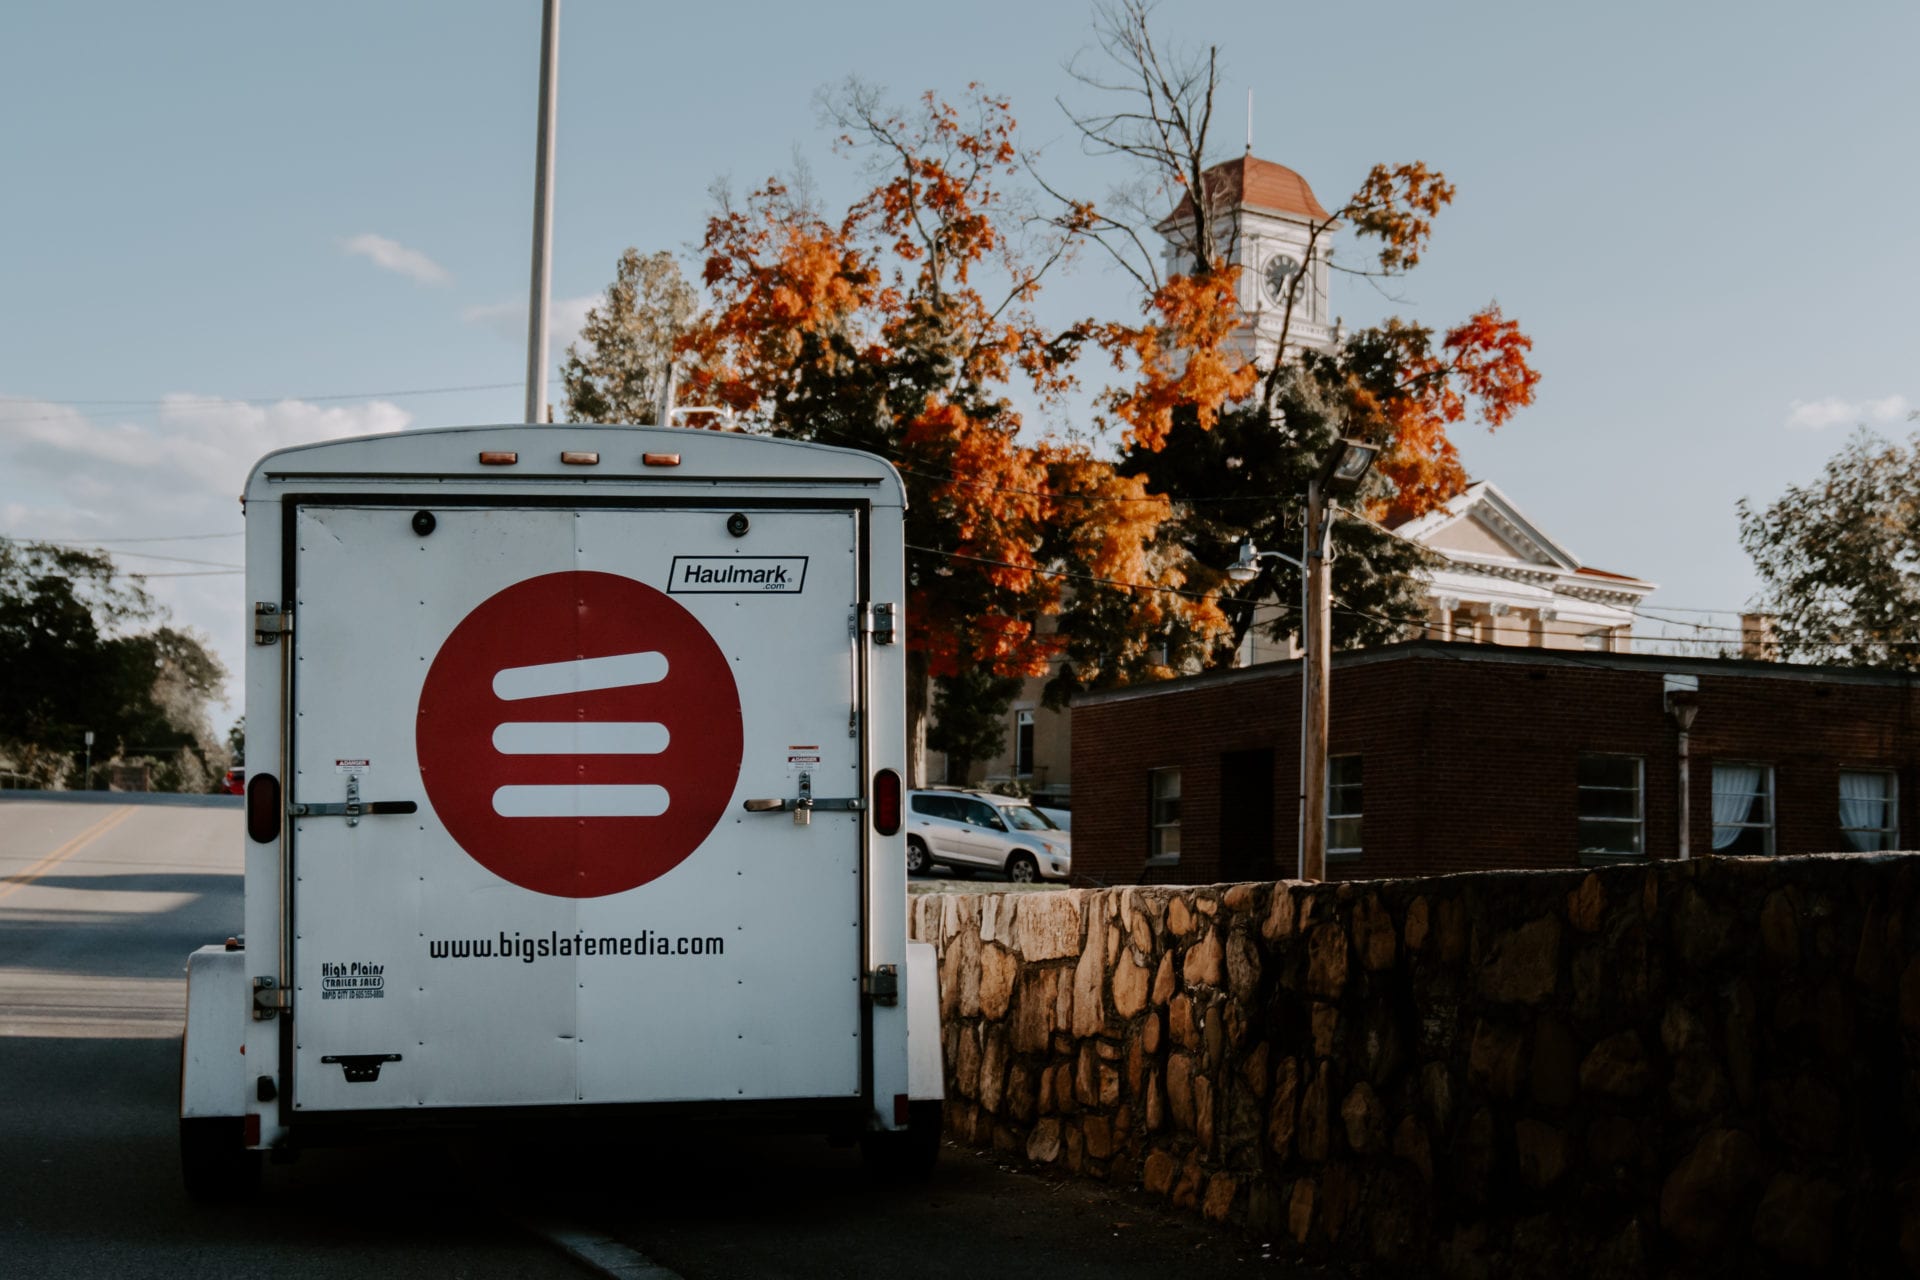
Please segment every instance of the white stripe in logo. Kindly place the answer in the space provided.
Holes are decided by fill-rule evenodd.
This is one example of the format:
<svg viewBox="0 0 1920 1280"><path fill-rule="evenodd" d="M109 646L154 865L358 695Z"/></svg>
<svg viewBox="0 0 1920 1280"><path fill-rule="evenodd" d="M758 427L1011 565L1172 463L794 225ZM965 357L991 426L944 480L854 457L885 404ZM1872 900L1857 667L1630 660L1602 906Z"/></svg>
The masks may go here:
<svg viewBox="0 0 1920 1280"><path fill-rule="evenodd" d="M506 818L527 817L541 818L568 817L650 817L662 815L668 810L669 794L665 788L652 785L523 785L499 787L492 796L495 814Z"/></svg>
<svg viewBox="0 0 1920 1280"><path fill-rule="evenodd" d="M658 755L667 749L670 734L665 725L654 722L510 722L496 725L491 744L501 755ZM662 653L649 651L504 669L494 675L492 690L502 700L512 701L657 683L668 674L668 661ZM495 813L503 817L653 817L666 813L670 803L669 791L658 785L513 785L497 788L491 800Z"/></svg>
<svg viewBox="0 0 1920 1280"><path fill-rule="evenodd" d="M496 726L491 740L494 749L504 755L656 755L665 751L669 743L669 733L665 725L653 722L507 722Z"/></svg>
<svg viewBox="0 0 1920 1280"><path fill-rule="evenodd" d="M493 680L493 694L504 700L517 700L562 694L618 688L660 682L668 673L666 656L657 652L641 652L499 670Z"/></svg>

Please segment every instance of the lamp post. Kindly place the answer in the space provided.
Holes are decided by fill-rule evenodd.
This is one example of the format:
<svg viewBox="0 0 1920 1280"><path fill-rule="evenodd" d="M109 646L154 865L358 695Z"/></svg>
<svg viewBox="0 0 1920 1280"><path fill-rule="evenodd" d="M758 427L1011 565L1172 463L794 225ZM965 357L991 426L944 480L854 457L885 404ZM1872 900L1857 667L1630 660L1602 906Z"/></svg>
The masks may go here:
<svg viewBox="0 0 1920 1280"><path fill-rule="evenodd" d="M1363 481L1379 452L1377 446L1344 437L1337 439L1309 484L1302 558L1256 550L1251 542L1244 542L1228 577L1243 583L1257 577L1259 560L1269 558L1287 561L1303 571L1301 759L1301 788L1299 814L1299 878L1317 882L1325 879L1327 731L1330 664L1330 532L1336 504L1329 500L1353 493Z"/></svg>
<svg viewBox="0 0 1920 1280"><path fill-rule="evenodd" d="M91 790L91 757L92 749L95 739L95 731L87 730L84 734L85 758L85 773L82 790Z"/></svg>

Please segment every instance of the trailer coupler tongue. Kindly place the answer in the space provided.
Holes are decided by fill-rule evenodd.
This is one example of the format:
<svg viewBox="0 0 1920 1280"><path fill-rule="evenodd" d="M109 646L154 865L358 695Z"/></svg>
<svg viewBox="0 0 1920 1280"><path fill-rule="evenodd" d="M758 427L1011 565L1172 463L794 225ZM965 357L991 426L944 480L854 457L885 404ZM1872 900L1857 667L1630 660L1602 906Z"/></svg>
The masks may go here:
<svg viewBox="0 0 1920 1280"><path fill-rule="evenodd" d="M339 1064L342 1068L346 1081L350 1083L377 1082L383 1063L402 1061L402 1055L396 1053L384 1054L328 1055L322 1056L320 1060L323 1064Z"/></svg>

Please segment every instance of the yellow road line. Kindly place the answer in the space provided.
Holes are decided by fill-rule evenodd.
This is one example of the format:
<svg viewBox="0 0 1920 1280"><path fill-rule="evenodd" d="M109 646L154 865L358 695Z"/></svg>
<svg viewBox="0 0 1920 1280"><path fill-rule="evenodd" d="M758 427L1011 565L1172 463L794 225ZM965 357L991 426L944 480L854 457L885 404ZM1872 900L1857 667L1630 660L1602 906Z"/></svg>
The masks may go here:
<svg viewBox="0 0 1920 1280"><path fill-rule="evenodd" d="M122 806L57 848L24 871L11 876L0 877L0 901L26 887L102 835L125 821L134 811L134 806Z"/></svg>

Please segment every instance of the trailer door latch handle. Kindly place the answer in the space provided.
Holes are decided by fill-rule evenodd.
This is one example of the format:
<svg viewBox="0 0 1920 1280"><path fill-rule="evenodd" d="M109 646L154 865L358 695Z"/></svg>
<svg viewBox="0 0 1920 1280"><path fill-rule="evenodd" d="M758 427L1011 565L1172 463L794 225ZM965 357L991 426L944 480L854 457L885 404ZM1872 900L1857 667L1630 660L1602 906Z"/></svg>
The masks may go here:
<svg viewBox="0 0 1920 1280"><path fill-rule="evenodd" d="M796 826L809 826L813 811L862 811L867 807L864 798L822 798L813 796L811 773L806 770L799 773L798 796L791 798L758 798L745 800L742 807L749 812L793 812Z"/></svg>
<svg viewBox="0 0 1920 1280"><path fill-rule="evenodd" d="M415 801L361 801L358 774L349 774L346 783L346 799L344 803L297 803L289 806L289 812L293 817L345 816L349 826L357 826L361 817L365 815L395 814L402 815L415 813L418 807Z"/></svg>

